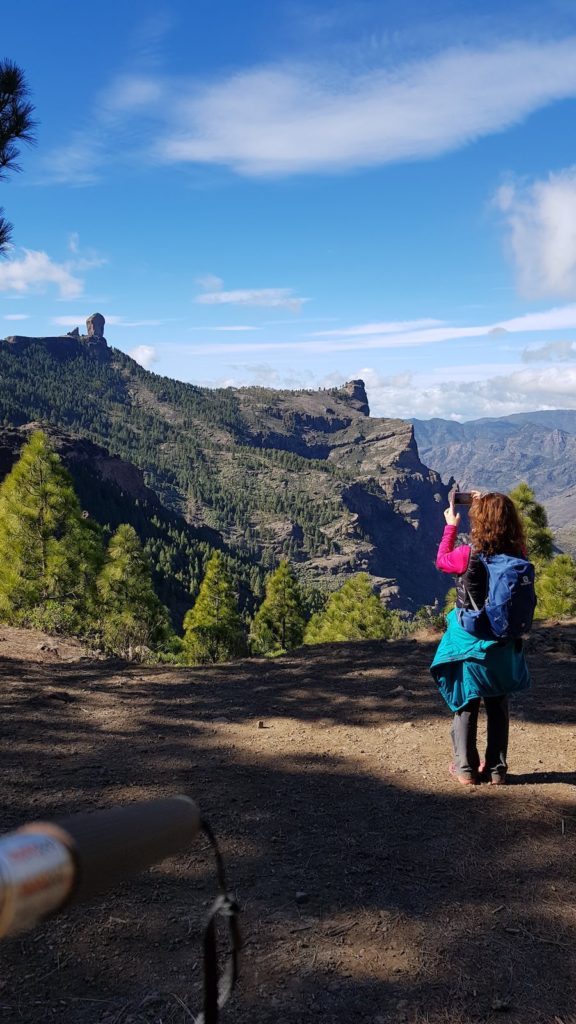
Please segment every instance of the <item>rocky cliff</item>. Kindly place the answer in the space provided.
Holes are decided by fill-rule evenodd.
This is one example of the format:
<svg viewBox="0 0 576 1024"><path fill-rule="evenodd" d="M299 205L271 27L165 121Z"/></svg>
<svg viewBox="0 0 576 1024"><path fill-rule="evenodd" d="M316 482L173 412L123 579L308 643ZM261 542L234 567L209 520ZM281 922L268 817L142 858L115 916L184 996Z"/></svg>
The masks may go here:
<svg viewBox="0 0 576 1024"><path fill-rule="evenodd" d="M264 388L206 389L161 377L147 371L99 337L93 343L89 335L60 339L13 339L0 342L0 403L5 423L19 425L34 420L101 445L137 469L164 509L182 518L194 529L214 531L223 546L269 569L282 557L290 558L304 582L334 589L354 572L368 571L383 595L393 604L413 609L442 597L449 582L433 568L449 485L420 461L412 426L400 420L371 417L363 381L352 381L340 388L317 391L276 391ZM105 471L116 472L112 462Z"/></svg>
<svg viewBox="0 0 576 1024"><path fill-rule="evenodd" d="M436 547L444 525L443 515L449 489L436 473L421 463L412 425L400 420L370 417L364 382L356 380L329 391L280 392L262 388L228 389L237 406L239 421L227 438L220 437L220 455L237 440L254 451L292 453L299 462L265 462L247 472L237 465L239 486L261 496L251 509L251 522L267 547L280 558L292 540L290 556L299 567L303 578L337 587L348 574L366 570L390 604L414 608L443 596L447 586L434 567ZM290 497L299 491L308 505L321 504L328 512L319 526L325 549L318 552L304 550L302 531L298 508L290 507ZM262 483L269 492L278 496L276 514L262 494ZM207 512L200 510L200 522Z"/></svg>

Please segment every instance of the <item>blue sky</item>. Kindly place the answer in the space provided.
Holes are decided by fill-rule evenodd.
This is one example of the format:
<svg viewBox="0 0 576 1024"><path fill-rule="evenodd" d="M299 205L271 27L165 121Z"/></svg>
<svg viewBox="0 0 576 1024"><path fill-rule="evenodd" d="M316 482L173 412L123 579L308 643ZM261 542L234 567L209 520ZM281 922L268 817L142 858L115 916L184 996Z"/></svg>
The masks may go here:
<svg viewBox="0 0 576 1024"><path fill-rule="evenodd" d="M3 54L25 70L39 122L37 146L21 150L22 173L0 184L0 202L14 226L14 249L0 265L0 335L66 333L95 311L105 314L107 340L158 373L209 386L321 387L363 376L374 415L467 418L543 408L576 408L576 9L568 0L539 3L418 3L181 0L87 5L22 1L3 28Z"/></svg>

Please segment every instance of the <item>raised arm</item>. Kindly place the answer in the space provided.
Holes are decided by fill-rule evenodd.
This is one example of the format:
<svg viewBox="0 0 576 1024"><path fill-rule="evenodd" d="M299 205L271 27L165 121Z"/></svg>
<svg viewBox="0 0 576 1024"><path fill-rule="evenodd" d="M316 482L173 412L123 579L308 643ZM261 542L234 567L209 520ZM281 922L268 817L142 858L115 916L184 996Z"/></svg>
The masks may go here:
<svg viewBox="0 0 576 1024"><path fill-rule="evenodd" d="M460 575L466 571L469 562L471 549L469 545L462 545L455 549L458 527L460 520L460 514L456 512L452 503L445 513L446 524L436 558L436 567L442 571L452 574Z"/></svg>

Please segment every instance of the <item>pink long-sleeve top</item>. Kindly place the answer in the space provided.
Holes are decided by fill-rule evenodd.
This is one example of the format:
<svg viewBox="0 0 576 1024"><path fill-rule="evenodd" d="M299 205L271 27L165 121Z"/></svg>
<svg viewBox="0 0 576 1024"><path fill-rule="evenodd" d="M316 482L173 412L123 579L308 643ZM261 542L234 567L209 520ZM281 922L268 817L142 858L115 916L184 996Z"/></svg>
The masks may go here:
<svg viewBox="0 0 576 1024"><path fill-rule="evenodd" d="M455 547L458 529L457 526L447 524L444 529L442 538L439 545L436 560L436 567L444 572L452 574L461 575L466 572L469 564L471 551L471 546L466 544Z"/></svg>

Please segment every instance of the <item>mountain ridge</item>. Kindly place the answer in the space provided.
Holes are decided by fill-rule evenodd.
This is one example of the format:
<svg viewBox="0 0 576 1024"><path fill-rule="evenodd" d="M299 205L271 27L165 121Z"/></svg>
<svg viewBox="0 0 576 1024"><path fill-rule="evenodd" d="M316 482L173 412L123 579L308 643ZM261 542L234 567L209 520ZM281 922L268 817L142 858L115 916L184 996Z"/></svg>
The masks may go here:
<svg viewBox="0 0 576 1024"><path fill-rule="evenodd" d="M423 458L437 469L445 480L454 476L464 490L476 487L507 492L523 480L534 490L537 500L545 504L552 528L561 547L576 553L576 520L574 497L576 490L576 410L544 410L530 413L519 413L504 417L484 418L461 423L437 418L429 420L412 419L419 449Z"/></svg>
<svg viewBox="0 0 576 1024"><path fill-rule="evenodd" d="M0 341L0 402L7 427L37 421L101 445L136 466L165 509L182 517L190 526L215 529L223 544L269 569L282 557L289 557L304 583L334 589L355 572L368 571L381 595L392 604L413 609L443 596L445 582L433 565L449 488L420 459L412 425L403 420L371 417L364 384L356 379L341 387L318 391L277 391L265 388L207 389L150 373L123 353L105 344L87 344L83 337L67 336L45 340L15 336L18 341Z"/></svg>

